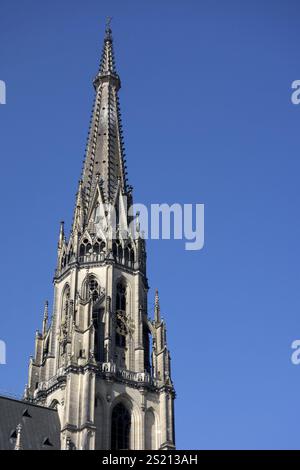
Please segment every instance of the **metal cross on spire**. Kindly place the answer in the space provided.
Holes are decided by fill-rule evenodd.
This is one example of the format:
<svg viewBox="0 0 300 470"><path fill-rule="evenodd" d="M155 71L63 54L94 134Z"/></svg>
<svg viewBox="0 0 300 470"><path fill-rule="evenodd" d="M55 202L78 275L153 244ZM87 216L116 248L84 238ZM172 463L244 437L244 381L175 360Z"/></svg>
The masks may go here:
<svg viewBox="0 0 300 470"><path fill-rule="evenodd" d="M108 30L111 26L111 24L113 17L108 16L106 19L106 27Z"/></svg>
<svg viewBox="0 0 300 470"><path fill-rule="evenodd" d="M112 35L111 27L111 23L113 18L109 16L106 19L106 37L107 39L111 39L111 33Z"/></svg>

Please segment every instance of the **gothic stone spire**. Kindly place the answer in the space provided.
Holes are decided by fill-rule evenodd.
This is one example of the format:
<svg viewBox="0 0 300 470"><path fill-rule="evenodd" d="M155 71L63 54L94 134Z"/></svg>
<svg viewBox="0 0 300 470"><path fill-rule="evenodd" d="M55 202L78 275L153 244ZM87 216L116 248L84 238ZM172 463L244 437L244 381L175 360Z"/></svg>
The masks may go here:
<svg viewBox="0 0 300 470"><path fill-rule="evenodd" d="M83 192L85 204L85 210L88 211L90 203L98 181L101 181L105 202L112 202L115 196L120 181L122 192L126 194L127 188L125 166L125 159L123 143L121 118L119 105L118 92L121 86L121 82L116 70L114 57L112 33L110 27L107 25L104 41L102 56L99 70L94 80L94 85L96 94L90 127L87 146L82 178L83 182Z"/></svg>
<svg viewBox="0 0 300 470"><path fill-rule="evenodd" d="M153 321L149 319L147 305L148 283L146 273L146 245L137 222L138 237L119 229L131 220L127 207L131 207L131 189L126 182L118 94L120 83L114 61L112 33L107 26L100 67L94 82L96 94L83 173L79 184L72 228L69 239L65 238L64 224L60 229L57 266L54 281L53 309L48 327L48 304L45 308L42 333L36 333L34 357L30 359L28 386L25 397L37 404L58 408L61 412L61 448L94 449L174 449L174 432L173 401L175 393L170 377L170 361L166 338L166 327L161 318L158 291L155 298L155 317ZM117 225L116 238L110 237L110 229L113 223L112 212L109 202L116 211ZM141 410L145 424L140 425L140 417L132 410ZM152 338L152 354L150 354L150 334ZM119 443L118 435L125 436Z"/></svg>

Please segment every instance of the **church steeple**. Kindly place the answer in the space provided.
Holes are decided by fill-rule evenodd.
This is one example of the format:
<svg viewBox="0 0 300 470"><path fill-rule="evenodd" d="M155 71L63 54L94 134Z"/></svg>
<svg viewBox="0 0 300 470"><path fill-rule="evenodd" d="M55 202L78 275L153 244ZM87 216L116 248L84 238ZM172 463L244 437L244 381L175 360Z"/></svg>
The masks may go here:
<svg viewBox="0 0 300 470"><path fill-rule="evenodd" d="M82 177L79 182L70 236L66 238L63 222L59 234L57 264L54 280L53 311L48 315L48 302L45 306L42 332L36 334L34 357L30 360L28 385L25 398L37 404L58 408L61 422L61 449L174 449L174 417L173 402L175 395L170 373L170 359L167 344L165 323L161 318L158 291L155 298L154 321L150 319L148 309L148 284L146 266L146 246L137 220L136 229L130 230L133 217L129 212L132 202L131 187L127 185L118 94L121 84L115 66L111 28L107 25L99 71L94 81L95 98ZM116 229L111 231L115 221Z"/></svg>
<svg viewBox="0 0 300 470"><path fill-rule="evenodd" d="M95 98L90 127L82 178L83 182L82 188L85 201L85 208L87 212L95 190L97 185L97 181L101 181L105 202L112 202L116 194L119 180L123 194L127 192L127 186L125 166L125 157L122 133L122 127L118 93L121 86L120 79L116 71L113 44L112 32L109 25L107 26L105 35L101 60L99 70L94 80L95 94Z"/></svg>

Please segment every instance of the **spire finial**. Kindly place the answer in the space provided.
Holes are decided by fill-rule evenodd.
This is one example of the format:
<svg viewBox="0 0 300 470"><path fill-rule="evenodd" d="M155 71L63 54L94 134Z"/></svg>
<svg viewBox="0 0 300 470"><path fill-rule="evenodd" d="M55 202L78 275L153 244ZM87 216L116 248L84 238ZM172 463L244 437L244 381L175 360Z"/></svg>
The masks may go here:
<svg viewBox="0 0 300 470"><path fill-rule="evenodd" d="M60 236L62 239L63 241L64 237L64 221L61 221L60 224Z"/></svg>
<svg viewBox="0 0 300 470"><path fill-rule="evenodd" d="M105 39L107 40L107 39L111 40L112 39L112 35L111 24L113 18L109 16L106 19L106 28L105 33L106 31L106 35Z"/></svg>
<svg viewBox="0 0 300 470"><path fill-rule="evenodd" d="M48 300L45 301L44 314L44 319L48 319L48 308L49 304Z"/></svg>
<svg viewBox="0 0 300 470"><path fill-rule="evenodd" d="M64 221L61 221L60 224L59 240L58 244L58 248L61 249L63 246L65 236L64 233Z"/></svg>
<svg viewBox="0 0 300 470"><path fill-rule="evenodd" d="M104 42L101 61L99 71L94 81L94 85L97 90L100 82L98 78L112 74L118 82L116 83L118 90L120 87L120 81L116 71L114 58L113 45L113 40L111 26L111 22L112 18L108 16L106 23Z"/></svg>
<svg viewBox="0 0 300 470"><path fill-rule="evenodd" d="M106 19L106 28L110 28L113 17L108 16Z"/></svg>
<svg viewBox="0 0 300 470"><path fill-rule="evenodd" d="M15 445L14 450L22 450L21 439L22 424L18 424L16 428L17 438L16 436L16 441Z"/></svg>
<svg viewBox="0 0 300 470"><path fill-rule="evenodd" d="M158 289L156 289L155 294L155 321L156 323L160 323L161 319L160 312L160 307L159 294Z"/></svg>
<svg viewBox="0 0 300 470"><path fill-rule="evenodd" d="M49 305L48 300L45 303L44 311L43 322L43 329L42 334L43 332L43 336L45 336L47 332L48 320L48 309Z"/></svg>

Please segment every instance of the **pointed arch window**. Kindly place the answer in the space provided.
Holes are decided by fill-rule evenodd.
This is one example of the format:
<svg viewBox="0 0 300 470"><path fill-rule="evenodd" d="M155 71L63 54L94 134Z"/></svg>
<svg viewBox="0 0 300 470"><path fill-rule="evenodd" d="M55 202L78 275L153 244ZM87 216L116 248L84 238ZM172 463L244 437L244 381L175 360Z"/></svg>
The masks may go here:
<svg viewBox="0 0 300 470"><path fill-rule="evenodd" d="M70 294L70 288L68 284L67 283L64 290L63 299L63 317L64 319L68 317L69 312Z"/></svg>
<svg viewBox="0 0 300 470"><path fill-rule="evenodd" d="M91 296L94 303L95 302L99 299L99 294L100 290L98 282L95 276L89 276L85 284L85 293L84 295L86 300L88 300Z"/></svg>
<svg viewBox="0 0 300 470"><path fill-rule="evenodd" d="M93 247L93 250L94 254L99 255L100 251L100 246L98 242L96 242Z"/></svg>
<svg viewBox="0 0 300 470"><path fill-rule="evenodd" d="M134 255L134 251L131 247L129 255L130 265L132 268L134 265L135 259Z"/></svg>
<svg viewBox="0 0 300 470"><path fill-rule="evenodd" d="M120 366L125 367L125 352L127 344L127 335L128 333L126 323L126 286L121 282L117 283L116 296L116 334L115 339L117 348L120 348L117 354L119 358L118 362Z"/></svg>
<svg viewBox="0 0 300 470"><path fill-rule="evenodd" d="M81 259L82 262L83 260L83 258L88 255L91 255L93 250L92 251L92 246L90 242L87 238L85 238L80 245L79 251L79 255Z"/></svg>
<svg viewBox="0 0 300 470"><path fill-rule="evenodd" d="M117 315L116 330L116 346L120 348L125 349L126 347L126 340L128 332L124 319L120 313Z"/></svg>
<svg viewBox="0 0 300 470"><path fill-rule="evenodd" d="M113 256L115 260L117 257L117 244L115 243L113 243Z"/></svg>
<svg viewBox="0 0 300 470"><path fill-rule="evenodd" d="M67 263L71 262L73 258L74 253L73 251L73 247L71 244L71 246L68 253L67 259Z"/></svg>
<svg viewBox="0 0 300 470"><path fill-rule="evenodd" d="M118 250L118 262L121 263L122 263L123 259L123 249L121 244L120 243L119 241Z"/></svg>
<svg viewBox="0 0 300 470"><path fill-rule="evenodd" d="M119 283L117 286L116 301L116 310L126 311L126 288L124 284L123 283Z"/></svg>
<svg viewBox="0 0 300 470"><path fill-rule="evenodd" d="M86 245L82 244L80 246L80 253L79 255L81 258L85 256L85 246Z"/></svg>
<svg viewBox="0 0 300 470"><path fill-rule="evenodd" d="M130 441L131 419L130 413L123 403L118 403L114 408L112 413L111 432L111 450L130 450Z"/></svg>
<svg viewBox="0 0 300 470"><path fill-rule="evenodd" d="M133 248L131 244L128 244L128 245L125 249L124 255L125 263L127 266L132 267L134 266L134 252Z"/></svg>
<svg viewBox="0 0 300 470"><path fill-rule="evenodd" d="M61 263L61 267L62 269L66 266L67 260L66 254L64 252Z"/></svg>
<svg viewBox="0 0 300 470"><path fill-rule="evenodd" d="M101 239L99 238L98 237L94 243L93 248L93 254L98 256L103 252L105 251L106 245L104 241Z"/></svg>
<svg viewBox="0 0 300 470"><path fill-rule="evenodd" d="M118 263L122 263L123 259L123 249L120 240L115 240L117 241L113 243L113 255L115 259Z"/></svg>

